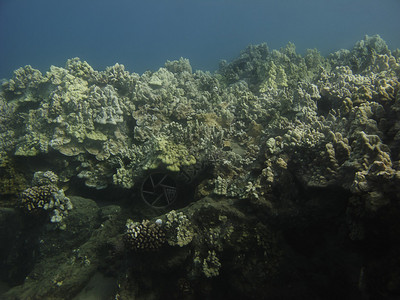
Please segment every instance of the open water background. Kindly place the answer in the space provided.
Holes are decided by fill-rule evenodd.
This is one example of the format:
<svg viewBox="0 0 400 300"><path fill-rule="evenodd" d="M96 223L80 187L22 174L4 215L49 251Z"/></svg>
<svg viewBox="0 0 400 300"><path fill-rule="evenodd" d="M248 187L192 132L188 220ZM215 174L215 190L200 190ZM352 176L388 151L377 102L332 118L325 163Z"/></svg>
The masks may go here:
<svg viewBox="0 0 400 300"><path fill-rule="evenodd" d="M370 35L379 34L388 44L391 49L400 48L400 0L394 0L193 0L21 0L0 0L0 78L8 78L12 76L12 71L22 66L29 64L43 72L51 65L63 66L68 58L77 57L87 61L96 69L103 69L118 62L124 64L127 69L132 72L142 73L146 70L156 70L163 65L166 60L174 60L182 57L189 58L194 69L216 70L221 59L231 60L249 44L266 42L271 49L278 49L284 46L290 41L296 44L297 51L301 53L308 48L316 48L324 55L342 48L350 48L366 34Z"/></svg>

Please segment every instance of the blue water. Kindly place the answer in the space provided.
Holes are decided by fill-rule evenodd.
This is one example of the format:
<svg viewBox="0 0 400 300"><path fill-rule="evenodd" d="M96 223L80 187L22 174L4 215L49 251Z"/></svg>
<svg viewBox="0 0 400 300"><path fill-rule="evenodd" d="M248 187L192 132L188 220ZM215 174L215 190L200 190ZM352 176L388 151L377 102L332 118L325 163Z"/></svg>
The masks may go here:
<svg viewBox="0 0 400 300"><path fill-rule="evenodd" d="M230 60L239 54L248 44L266 42L272 50L285 46L290 41L296 43L297 51L301 53L308 48L318 48L323 55L341 48L349 48L366 35L380 34L391 49L400 48L400 0L274 0L122 0L0 0L0 78L10 77L14 69L29 64L42 71L46 71L50 65L63 66L68 58L77 56L87 61L96 69L102 69L117 62L124 64L129 71L141 73L148 69L155 70L162 66L166 60L173 60L182 57L189 58L194 69L215 70L221 59Z"/></svg>

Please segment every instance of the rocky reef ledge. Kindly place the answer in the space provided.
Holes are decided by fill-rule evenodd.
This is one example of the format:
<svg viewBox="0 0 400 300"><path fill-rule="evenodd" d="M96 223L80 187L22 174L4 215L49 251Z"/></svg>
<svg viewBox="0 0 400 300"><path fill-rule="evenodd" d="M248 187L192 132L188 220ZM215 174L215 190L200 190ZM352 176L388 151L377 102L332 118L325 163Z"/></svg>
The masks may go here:
<svg viewBox="0 0 400 300"><path fill-rule="evenodd" d="M379 36L367 36L350 50L341 50L324 57L315 49L299 55L291 43L279 50L271 50L264 44L250 46L231 62L222 61L216 73L193 71L187 58L168 62L156 72L148 71L141 75L128 72L120 63L99 72L78 58L68 60L65 67L52 66L46 75L28 65L16 70L12 78L3 82L0 92L0 280L6 287L1 299L84 299L96 294L98 299L244 299L394 299L400 296L400 122L400 50L391 51Z"/></svg>

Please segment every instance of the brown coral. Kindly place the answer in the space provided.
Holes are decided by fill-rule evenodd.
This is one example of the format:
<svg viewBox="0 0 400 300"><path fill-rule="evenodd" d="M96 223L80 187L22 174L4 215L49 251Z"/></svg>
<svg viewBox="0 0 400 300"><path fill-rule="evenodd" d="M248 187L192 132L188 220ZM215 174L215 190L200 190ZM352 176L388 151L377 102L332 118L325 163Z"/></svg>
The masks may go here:
<svg viewBox="0 0 400 300"><path fill-rule="evenodd" d="M30 212L39 209L46 209L51 203L53 199L52 193L57 192L57 187L53 185L45 185L41 186L34 186L27 189L22 193L21 200L21 206L25 209Z"/></svg>
<svg viewBox="0 0 400 300"><path fill-rule="evenodd" d="M137 251L139 250L144 251L155 250L160 248L166 241L164 232L161 226L158 222L152 222L148 220L143 220L141 223L137 222L133 222L132 220L128 219L126 223L126 231L124 236L124 240L126 245L129 249Z"/></svg>

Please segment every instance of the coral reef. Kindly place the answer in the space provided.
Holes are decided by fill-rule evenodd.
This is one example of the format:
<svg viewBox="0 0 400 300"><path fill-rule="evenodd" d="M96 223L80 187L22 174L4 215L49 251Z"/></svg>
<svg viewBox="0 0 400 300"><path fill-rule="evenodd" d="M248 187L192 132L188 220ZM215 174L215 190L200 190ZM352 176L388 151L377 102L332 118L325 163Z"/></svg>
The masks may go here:
<svg viewBox="0 0 400 300"><path fill-rule="evenodd" d="M398 267L400 174L400 50L391 51L379 36L367 36L351 49L341 50L324 57L313 49L300 56L291 42L280 50L270 50L266 44L248 46L233 62L222 62L217 73L193 71L187 58L168 62L156 71L148 71L141 75L128 72L120 63L99 72L77 58L68 60L65 67L52 66L45 75L29 66L16 70L13 78L3 83L0 94L0 195L20 195L26 223L37 213L49 216L49 220L65 229L58 239L45 230L19 231L20 244L54 240L70 247L57 253L70 261L61 266L71 274L71 280L52 269L53 284L33 292L32 285L41 285L39 272L45 259L24 270L22 278L29 276L30 280L17 282L8 294L21 298L21 290L27 289L38 298L65 292L72 299L97 269L112 276L118 281L116 294L128 298L223 298L292 299L294 294L306 299L325 298L328 290L334 298L378 298L383 295L395 298L400 291ZM145 178L152 180L152 174L167 174L173 180L176 199L168 208L142 207L140 189ZM64 188L70 193L90 195L95 201L65 197ZM80 285L74 285L71 266L75 266ZM95 203L112 204L109 214ZM70 198L79 203L78 211L72 209ZM85 228L84 218L92 220L90 230ZM5 262L19 262L10 253ZM152 186L157 196L166 190ZM39 251L44 258L44 250L32 249L30 255ZM31 187L25 183L33 178Z"/></svg>

